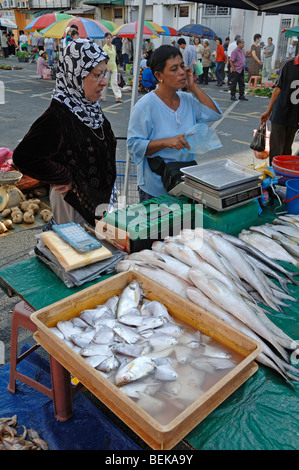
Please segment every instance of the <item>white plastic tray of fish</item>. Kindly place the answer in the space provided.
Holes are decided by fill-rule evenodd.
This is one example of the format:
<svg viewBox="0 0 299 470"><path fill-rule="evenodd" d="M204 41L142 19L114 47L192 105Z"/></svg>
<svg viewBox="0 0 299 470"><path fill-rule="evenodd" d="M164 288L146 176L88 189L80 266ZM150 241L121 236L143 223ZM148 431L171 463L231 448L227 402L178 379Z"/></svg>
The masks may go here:
<svg viewBox="0 0 299 470"><path fill-rule="evenodd" d="M53 332L106 378L140 406L144 411L148 412L162 425L167 424L201 396L239 363L243 357L193 327L176 321L161 302L144 298L141 285L134 279L118 296L114 295L103 304L81 312L77 316L66 321L58 321L55 327L49 328Z"/></svg>

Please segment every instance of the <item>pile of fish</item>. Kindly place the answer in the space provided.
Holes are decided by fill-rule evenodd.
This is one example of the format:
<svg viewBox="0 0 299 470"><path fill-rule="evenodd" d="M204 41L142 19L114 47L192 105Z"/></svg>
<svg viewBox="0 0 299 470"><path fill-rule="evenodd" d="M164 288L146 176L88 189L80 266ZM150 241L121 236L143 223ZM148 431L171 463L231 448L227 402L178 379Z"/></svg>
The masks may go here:
<svg viewBox="0 0 299 470"><path fill-rule="evenodd" d="M58 321L56 326L49 328L53 332L91 365L153 416L158 415L158 420L170 420L197 399L242 359L223 345L192 327L175 320L169 313L163 303L145 298L142 286L134 279L123 290L119 296L114 295L103 304L80 312L78 316L66 321ZM162 411L166 416L161 416Z"/></svg>
<svg viewBox="0 0 299 470"><path fill-rule="evenodd" d="M42 439L36 431L32 429L28 429L22 425L17 425L17 415L13 415L12 417L6 417L0 418L0 450L49 450L47 443ZM20 428L21 434L19 434L18 428Z"/></svg>
<svg viewBox="0 0 299 470"><path fill-rule="evenodd" d="M298 284L296 277L299 273L287 269L274 259L278 252L277 246L267 251L267 243L273 241L268 237L264 245L253 243L254 232L247 235L250 239L241 234L240 238L209 229L196 228L195 230L183 229L177 237L168 237L163 241L154 242L151 250L144 250L129 255L117 265L116 270L121 272L133 269L143 274L165 287L198 305L261 343L264 351L256 358L259 362L276 370L290 383L299 381L299 370L291 362L293 354L299 347L295 340L287 335L269 319L265 305L276 311L281 312L283 307L289 305L285 302L298 302L289 293L288 284ZM279 240L283 225L278 222L270 227L273 231L276 226ZM289 254L288 261L297 266L298 259ZM289 236L299 230L294 224L294 229L290 226ZM295 241L288 241L294 245ZM278 280L279 285L273 281Z"/></svg>

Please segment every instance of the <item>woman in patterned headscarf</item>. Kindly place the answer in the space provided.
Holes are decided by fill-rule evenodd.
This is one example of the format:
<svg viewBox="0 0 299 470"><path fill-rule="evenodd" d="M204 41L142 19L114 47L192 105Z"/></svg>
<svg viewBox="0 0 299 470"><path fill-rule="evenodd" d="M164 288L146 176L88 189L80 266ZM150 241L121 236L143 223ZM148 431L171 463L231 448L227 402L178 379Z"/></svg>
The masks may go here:
<svg viewBox="0 0 299 470"><path fill-rule="evenodd" d="M108 205L116 176L115 153L116 141L109 122L103 114L98 101L107 82L105 76L107 69L108 55L94 43L88 40L78 39L70 43L60 58L56 81L56 85L49 108L34 123L14 152L13 157L14 164L24 174L50 185L50 202L55 222L60 224L70 222L95 224L95 210L99 205Z"/></svg>

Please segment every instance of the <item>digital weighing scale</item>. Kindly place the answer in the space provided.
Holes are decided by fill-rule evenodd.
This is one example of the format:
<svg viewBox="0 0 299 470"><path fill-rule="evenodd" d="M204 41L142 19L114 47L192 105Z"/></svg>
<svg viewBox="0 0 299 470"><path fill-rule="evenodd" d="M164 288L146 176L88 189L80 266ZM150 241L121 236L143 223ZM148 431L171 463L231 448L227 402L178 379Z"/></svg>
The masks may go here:
<svg viewBox="0 0 299 470"><path fill-rule="evenodd" d="M181 170L184 175L181 182L168 193L176 197L185 196L212 209L219 211L225 211L245 204L253 200L262 196L262 190L260 176L260 172L238 164L228 159L182 168Z"/></svg>

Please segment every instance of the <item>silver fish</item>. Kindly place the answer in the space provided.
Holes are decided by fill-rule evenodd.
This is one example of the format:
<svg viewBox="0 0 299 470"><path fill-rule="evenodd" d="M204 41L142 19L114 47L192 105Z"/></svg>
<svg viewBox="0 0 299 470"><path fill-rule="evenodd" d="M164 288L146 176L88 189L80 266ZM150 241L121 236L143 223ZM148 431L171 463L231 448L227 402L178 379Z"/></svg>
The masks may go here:
<svg viewBox="0 0 299 470"><path fill-rule="evenodd" d="M287 239L279 234L275 234L277 235L273 235L272 237L274 240L279 242L283 248L287 250L288 253L293 256L297 258L299 258L299 245L290 240Z"/></svg>
<svg viewBox="0 0 299 470"><path fill-rule="evenodd" d="M242 232L238 237L259 249L263 252L270 258L272 257L273 259L278 260L289 262L299 268L299 262L292 256L278 243L273 240L256 233L251 233L247 234Z"/></svg>
<svg viewBox="0 0 299 470"><path fill-rule="evenodd" d="M178 324L167 322L168 323L164 323L159 329L159 333L166 334L179 338L184 332L184 328Z"/></svg>
<svg viewBox="0 0 299 470"><path fill-rule="evenodd" d="M148 340L149 344L152 346L155 351L160 351L168 348L177 344L178 344L178 339L172 336L164 334L160 334L159 333L152 335Z"/></svg>
<svg viewBox="0 0 299 470"><path fill-rule="evenodd" d="M140 398L141 393L145 393L147 388L147 384L143 382L133 382L122 386L120 389L123 392L128 396L132 398Z"/></svg>
<svg viewBox="0 0 299 470"><path fill-rule="evenodd" d="M144 303L141 307L141 311L142 315L149 315L155 317L163 317L167 320L170 320L170 316L168 311L164 304L158 301L151 301Z"/></svg>
<svg viewBox="0 0 299 470"><path fill-rule="evenodd" d="M117 308L117 306L119 298L117 295L114 295L108 299L105 303L104 305L110 309L114 314L116 314Z"/></svg>
<svg viewBox="0 0 299 470"><path fill-rule="evenodd" d="M121 386L126 384L130 382L138 380L146 376L155 369L155 363L150 357L142 356L136 358L125 365L119 369L116 373L115 378L115 382L117 386Z"/></svg>
<svg viewBox="0 0 299 470"><path fill-rule="evenodd" d="M166 321L167 320L163 317L161 316L159 317L147 317L143 318L143 321L141 326L137 327L137 329L138 333L140 333L144 331L144 330L161 327Z"/></svg>
<svg viewBox="0 0 299 470"><path fill-rule="evenodd" d="M285 355L280 346L269 330L261 321L257 316L254 310L247 304L246 299L244 300L238 295L231 291L228 291L225 286L218 281L211 279L199 274L197 271L190 270L190 275L195 285L218 305L232 314L263 338L267 340L281 353Z"/></svg>
<svg viewBox="0 0 299 470"><path fill-rule="evenodd" d="M112 328L106 325L101 325L99 329L96 329L96 333L93 339L93 342L99 344L108 344L112 342L114 338L114 332Z"/></svg>
<svg viewBox="0 0 299 470"><path fill-rule="evenodd" d="M84 348L88 346L94 338L96 331L95 329L90 329L87 331L85 331L80 334L71 336L71 340L78 346L81 348Z"/></svg>
<svg viewBox="0 0 299 470"><path fill-rule="evenodd" d="M295 240L299 241L299 232L298 227L294 227L279 225L274 225L267 224L269 227L290 237L295 239Z"/></svg>
<svg viewBox="0 0 299 470"><path fill-rule="evenodd" d="M133 309L128 311L119 318L119 322L129 326L141 326L143 323L143 318L139 310L138 309ZM136 314L134 311L136 310Z"/></svg>
<svg viewBox="0 0 299 470"><path fill-rule="evenodd" d="M81 334L83 330L82 329L82 328L74 326L71 321L58 321L56 325L56 326L63 335L64 335L65 339L70 340L72 335Z"/></svg>
<svg viewBox="0 0 299 470"><path fill-rule="evenodd" d="M120 295L117 306L117 311L116 313L118 318L131 308L138 307L140 301L142 296L142 290L140 285L137 280L133 280L129 285L125 287L125 288Z"/></svg>
<svg viewBox="0 0 299 470"><path fill-rule="evenodd" d="M134 344L138 342L141 338L140 335L131 328L125 325L120 324L116 324L113 328L113 330L117 335L128 343L130 344Z"/></svg>
<svg viewBox="0 0 299 470"><path fill-rule="evenodd" d="M104 372L110 372L117 369L119 365L119 361L117 359L113 354L112 356L108 357L98 364L98 366L96 366L96 369Z"/></svg>
<svg viewBox="0 0 299 470"><path fill-rule="evenodd" d="M64 338L64 334L56 327L50 327L49 330L50 330L57 336L61 339L63 340Z"/></svg>
<svg viewBox="0 0 299 470"><path fill-rule="evenodd" d="M191 353L190 348L189 348L186 346L180 345L178 344L175 348L175 355L178 362L178 363L183 364L187 364L189 361L190 363Z"/></svg>
<svg viewBox="0 0 299 470"><path fill-rule="evenodd" d="M257 276L255 271L250 263L249 263L241 252L236 246L228 241L224 238L215 234L211 234L209 238L209 243L219 252L228 259L233 266L237 272L241 279L245 279L258 292L265 301L271 308L275 308L266 287Z"/></svg>
<svg viewBox="0 0 299 470"><path fill-rule="evenodd" d="M102 355L95 355L91 356L88 356L84 357L85 361L90 365L95 368L105 360L106 359L110 356Z"/></svg>
<svg viewBox="0 0 299 470"><path fill-rule="evenodd" d="M117 353L124 355L135 357L137 357L141 355L144 350L145 346L136 344L121 343L113 346L113 350Z"/></svg>
<svg viewBox="0 0 299 470"><path fill-rule="evenodd" d="M236 246L247 252L251 256L258 260L272 270L275 270L286 275L291 281L291 282L296 283L293 278L299 273L295 273L286 269L280 264L273 259L272 256L268 256L262 251L258 248L252 245L239 237L234 237L230 235L225 233L221 233L221 236L226 239L232 243ZM272 273L271 276L275 277Z"/></svg>
<svg viewBox="0 0 299 470"><path fill-rule="evenodd" d="M203 356L206 356L218 358L230 359L232 357L231 354L225 351L219 347L218 346L209 344L210 345L206 345L203 352L202 353Z"/></svg>
<svg viewBox="0 0 299 470"><path fill-rule="evenodd" d="M173 381L177 379L178 378L178 374L175 370L170 364L166 362L166 363L158 365L157 366L155 370L155 377L157 380L168 381Z"/></svg>
<svg viewBox="0 0 299 470"><path fill-rule="evenodd" d="M188 280L188 266L184 263L173 257L167 254L163 253L158 253L152 250L146 249L147 250L142 250L137 253L132 253L134 254L129 255L129 259L139 259L148 263L155 266L162 268L170 273L180 277L183 279Z"/></svg>
<svg viewBox="0 0 299 470"><path fill-rule="evenodd" d="M105 344L100 344L92 343L86 348L82 348L80 352L82 356L96 356L94 355L101 356L107 356L111 355L111 351L109 346Z"/></svg>

